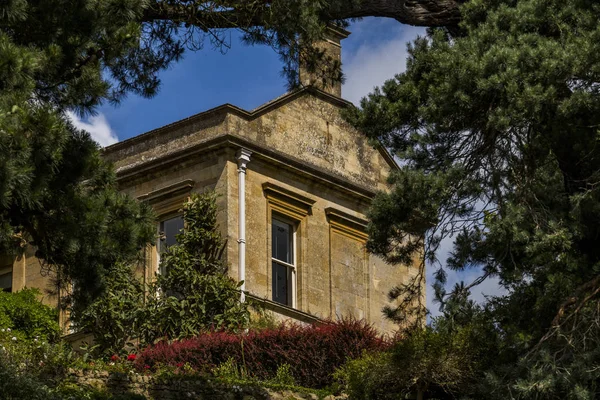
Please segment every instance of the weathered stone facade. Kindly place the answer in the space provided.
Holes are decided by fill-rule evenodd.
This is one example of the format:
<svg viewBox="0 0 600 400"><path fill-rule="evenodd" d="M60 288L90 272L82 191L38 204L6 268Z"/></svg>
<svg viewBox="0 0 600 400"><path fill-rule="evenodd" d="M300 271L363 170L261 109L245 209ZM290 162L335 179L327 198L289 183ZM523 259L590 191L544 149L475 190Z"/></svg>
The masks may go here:
<svg viewBox="0 0 600 400"><path fill-rule="evenodd" d="M251 112L226 105L106 148L105 155L117 165L122 190L133 196L151 202L162 219L175 213L190 192L214 189L220 194L220 226L228 242L226 255L232 277L239 277L239 186L237 157L242 148L251 153L245 176L246 228L246 291L266 301L278 313L304 320L310 315L320 318L339 318L350 315L368 320L384 331L392 327L381 317L381 308L386 302L389 289L408 278L417 269L389 265L365 251L365 214L375 191L386 189L386 177L395 165L385 150L371 147L366 138L347 124L340 116L340 109L348 105L340 99L314 89L306 89L283 96ZM295 304L286 307L273 302L273 281L271 224L274 215L291 223L295 230ZM156 272L157 255L155 248L150 254L148 273Z"/></svg>
<svg viewBox="0 0 600 400"><path fill-rule="evenodd" d="M248 111L226 104L105 148L104 156L116 165L121 191L153 205L160 222L174 217L189 194L210 189L218 192L219 223L227 243L225 255L233 278L245 280L245 289L282 317L306 321L352 316L365 319L384 332L394 327L383 318L381 311L391 287L406 281L417 272L417 267L393 266L366 252L365 215L375 192L387 189L386 177L397 165L383 147L373 148L364 136L344 121L339 112L350 104L336 96L340 89L325 91L309 87L282 96L252 111ZM48 280L40 275L39 261L27 256L13 264L13 291L25 286L46 288ZM139 271L146 279L151 279L158 270L160 246L152 246L146 250L146 261ZM278 238L272 237L275 228L290 241L281 247L288 256L284 261L273 249ZM245 206L240 204L240 190L245 198ZM240 220L246 232L242 236ZM157 232L163 228L157 222Z"/></svg>

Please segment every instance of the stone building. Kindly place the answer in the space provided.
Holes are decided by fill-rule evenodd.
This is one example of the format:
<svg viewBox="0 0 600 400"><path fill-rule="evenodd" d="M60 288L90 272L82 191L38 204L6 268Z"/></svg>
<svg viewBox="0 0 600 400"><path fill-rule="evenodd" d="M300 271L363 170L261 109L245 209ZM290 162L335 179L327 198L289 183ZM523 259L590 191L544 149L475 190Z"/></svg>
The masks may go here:
<svg viewBox="0 0 600 400"><path fill-rule="evenodd" d="M311 86L286 94L250 111L226 104L115 144L104 150L104 156L116 165L121 191L152 205L158 217L157 228L160 238L148 251L142 273L147 280L159 272L160 252L175 241L175 235L184 226L179 210L190 193L213 189L219 193L219 223L227 243L225 254L231 276L245 282L245 290L277 315L306 322L348 316L363 318L385 332L393 326L382 317L381 309L387 302L388 290L416 273L416 267L393 266L366 252L365 214L376 191L387 189L386 177L397 165L383 147L372 147L364 136L346 123L339 112L350 104L341 98L341 84L322 89ZM26 255L0 270L0 284L16 290L25 286L44 287L38 260ZM347 33L337 29L323 45L335 57L341 57L340 42Z"/></svg>

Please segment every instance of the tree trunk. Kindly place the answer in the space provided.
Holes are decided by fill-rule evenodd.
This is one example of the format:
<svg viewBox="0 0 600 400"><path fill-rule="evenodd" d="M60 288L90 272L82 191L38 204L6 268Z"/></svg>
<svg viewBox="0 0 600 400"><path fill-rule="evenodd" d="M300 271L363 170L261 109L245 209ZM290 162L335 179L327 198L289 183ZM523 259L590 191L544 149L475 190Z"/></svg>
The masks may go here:
<svg viewBox="0 0 600 400"><path fill-rule="evenodd" d="M460 20L460 15L458 7L461 1L459 0L364 0L360 2L349 0L347 1L333 1L328 11L330 19L342 19L374 16L392 18L401 23L418 26L455 26Z"/></svg>
<svg viewBox="0 0 600 400"><path fill-rule="evenodd" d="M244 1L234 0L218 2L222 5L216 5L212 2L182 0L178 1L166 0L153 0L143 16L143 21L148 22L166 20L194 25L202 29L234 28L265 25L269 23L269 8L275 2L285 2L290 0L274 0ZM392 18L402 23L417 26L456 26L460 20L460 13L458 7L463 0L332 0L326 9L322 10L321 17L324 22L336 20L374 16ZM226 9L222 4L227 4Z"/></svg>

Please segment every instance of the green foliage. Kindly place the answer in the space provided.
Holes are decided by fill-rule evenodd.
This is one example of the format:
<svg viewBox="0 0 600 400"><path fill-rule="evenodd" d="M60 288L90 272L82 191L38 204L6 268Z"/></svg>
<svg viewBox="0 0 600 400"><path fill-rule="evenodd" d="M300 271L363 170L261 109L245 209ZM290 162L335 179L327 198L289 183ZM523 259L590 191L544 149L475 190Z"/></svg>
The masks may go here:
<svg viewBox="0 0 600 400"><path fill-rule="evenodd" d="M397 367L393 364L391 352L383 352L381 353L366 353L360 358L348 362L342 367L334 372L334 377L339 385L341 390L348 395L351 400L394 400L398 399L401 393L406 389L402 382L396 377Z"/></svg>
<svg viewBox="0 0 600 400"><path fill-rule="evenodd" d="M14 94L17 89L9 89L0 96L0 151L3 156L0 162L0 253L18 256L27 245L35 246L35 255L44 261L43 267L59 280L63 289L74 283L75 290L70 299L80 301L73 310L75 315L92 299L101 292L104 278L118 260L131 260L137 256L139 249L153 238L152 217L149 207L118 193L111 165L101 159L98 146L86 133L78 131L51 107L26 102L15 107L13 99L7 99L8 93Z"/></svg>
<svg viewBox="0 0 600 400"><path fill-rule="evenodd" d="M48 337L56 339L56 334L58 330L58 324L53 320L49 329L36 329L24 328L25 330L6 328L0 328L0 399L20 399L24 398L43 399L63 399L63 397L55 395L52 389L56 383L64 377L69 367L73 366L75 359L75 355L69 346L63 342L47 342ZM26 302L37 302L34 291L30 291L31 296ZM42 310L46 315L51 308L47 308ZM38 303L37 308L41 310L42 306ZM18 294L11 294L11 296L18 296ZM40 336L33 336L36 332ZM52 335L45 333L50 331ZM27 304L23 307L27 309ZM31 327L31 323L26 325Z"/></svg>
<svg viewBox="0 0 600 400"><path fill-rule="evenodd" d="M298 85L297 71L300 60L324 80L340 79L339 62L329 58L321 51L298 43L307 43L323 36L327 21L321 15L328 5L324 2L303 1L292 4L286 1L268 2L236 2L234 13L223 13L232 6L229 1L201 2L155 2L143 0L85 0L74 2L67 0L28 1L18 0L0 4L0 187L0 254L19 255L28 244L36 250L36 256L44 261L44 266L59 283L62 291L73 286L74 291L62 305L70 308L74 319L104 290L105 280L117 262L131 262L141 248L152 241L154 233L150 208L118 193L115 176L111 164L101 158L98 146L87 133L77 130L67 119L68 112L90 114L103 102L117 103L130 92L148 98L157 93L160 82L157 74L181 58L184 48L200 50L208 38L216 48L227 49L227 35L220 27L243 29L245 42L271 45L282 55L291 85ZM264 20L260 25L253 22L256 15L263 15Z"/></svg>
<svg viewBox="0 0 600 400"><path fill-rule="evenodd" d="M78 322L79 327L85 331L94 332L94 344L101 353L107 356L124 353L129 340L136 338L139 334L145 313L145 293L143 285L136 275L135 269L128 265L123 263L117 264L107 279L105 291L97 300L84 310Z"/></svg>
<svg viewBox="0 0 600 400"><path fill-rule="evenodd" d="M0 400L13 400L29 398L33 399L64 400L125 400L144 399L144 397L132 394L115 395L84 385L77 384L69 380L67 376L68 370L74 368L80 369L84 366L88 368L96 362L86 363L72 351L69 345L62 341L51 343L36 337L30 339L26 338L17 331L8 328L0 330ZM99 366L109 370L109 368L98 361Z"/></svg>
<svg viewBox="0 0 600 400"><path fill-rule="evenodd" d="M48 387L42 383L34 376L30 374L20 374L14 365L7 364L0 353L0 399L3 400L29 399L36 400L45 400L50 398Z"/></svg>
<svg viewBox="0 0 600 400"><path fill-rule="evenodd" d="M294 386L296 382L291 372L291 368L289 364L285 363L278 366L277 370L275 375L271 381L271 383L281 385Z"/></svg>
<svg viewBox="0 0 600 400"><path fill-rule="evenodd" d="M63 0L50 0L45 2L23 1L10 2L2 6L0 40L3 44L4 75L0 79L8 83L12 88L33 90L40 102L86 111L97 105L105 98L116 102L128 91L143 96L150 96L155 92L159 82L156 78L156 73L181 56L181 44L164 42L171 32L143 32L140 19L149 2L138 0L126 2L115 0L97 2L89 0L74 3ZM162 41L164 46L155 46Z"/></svg>
<svg viewBox="0 0 600 400"><path fill-rule="evenodd" d="M248 303L240 303L240 285L227 276L227 266L222 256L225 245L218 230L217 217L216 195L210 191L203 194L195 194L185 203L182 211L186 230L177 236L178 244L170 247L161 257L161 269L167 273L156 275L156 280L146 290L136 275L135 268L125 263L116 264L107 278L106 291L82 313L78 321L80 328L94 333L95 349L105 356L123 353L128 344L137 340L142 344L149 344L165 338L174 339L196 336L201 332L213 329L238 330L247 326L249 319Z"/></svg>
<svg viewBox="0 0 600 400"><path fill-rule="evenodd" d="M470 341L471 337L470 332L465 328L453 332L437 331L428 327L424 329L411 332L393 348L392 355L394 364L398 366L396 379L404 383L405 391L417 392L438 391L448 394L457 393L468 383L472 383L474 372L473 368L475 364Z"/></svg>
<svg viewBox="0 0 600 400"><path fill-rule="evenodd" d="M255 377L243 366L238 365L232 357L227 360L211 370L212 374L218 383L224 383L228 385L235 385L232 387L255 387L260 389L267 388L280 391L292 391L296 393L310 394L312 399L315 395L320 399L326 398L332 394L330 390L322 389L308 389L297 385L291 373L290 366L287 364L280 365L274 377L267 380L260 380ZM191 375L197 377L197 373Z"/></svg>
<svg viewBox="0 0 600 400"><path fill-rule="evenodd" d="M18 400L22 399L43 400L145 400L144 396L133 394L125 394L115 395L86 386L82 386L71 383L62 382L57 387L54 381L41 379L39 375L28 371L24 372L18 370L15 366L5 362L0 355L0 400Z"/></svg>
<svg viewBox="0 0 600 400"><path fill-rule="evenodd" d="M64 114L68 110L90 112L105 99L117 100L127 91L148 95L152 94L158 84L152 75L164 66L165 60L177 58L164 53L140 50L141 25L134 20L140 16L145 1L79 1L50 0L42 2L28 1L11 1L0 6L0 211L0 253L15 256L23 252L28 244L35 248L35 255L44 261L44 266L61 284L63 290L74 284L75 291L68 300L75 300L74 316L102 291L104 280L117 260L131 260L142 246L151 241L154 234L150 209L118 193L113 167L101 158L99 148L87 133L75 129Z"/></svg>
<svg viewBox="0 0 600 400"><path fill-rule="evenodd" d="M213 368L212 373L215 377L225 382L233 382L249 378L248 372L243 366L239 366L234 359L230 357L224 362Z"/></svg>
<svg viewBox="0 0 600 400"><path fill-rule="evenodd" d="M248 303L240 303L240 285L227 276L227 266L222 256L225 244L218 229L217 218L216 194L209 192L201 194L195 194L184 204L183 213L185 224L184 232L177 236L178 244L170 247L161 257L161 269L167 273L157 275L156 283L151 291L153 295L148 299L144 320L143 335L145 342L150 343L162 338L177 339L194 336L201 332L213 329L239 330L247 326L249 318Z"/></svg>
<svg viewBox="0 0 600 400"><path fill-rule="evenodd" d="M600 377L600 328L600 309L596 300L577 309L578 303L564 308L561 317L554 320L555 324L538 343L513 364L498 363L498 368L488 369L480 391L493 393L492 400L510 397L520 399L593 399L598 397Z"/></svg>
<svg viewBox="0 0 600 400"><path fill-rule="evenodd" d="M25 289L16 293L12 293L0 292L0 331L8 334L7 329L12 332L11 336L15 336L21 339L32 339L37 338L41 341L53 341L57 339L60 333L57 310L43 304L38 300L39 292L37 289Z"/></svg>
<svg viewBox="0 0 600 400"><path fill-rule="evenodd" d="M114 394L91 387L65 383L58 386L50 391L49 399L56 400L146 400L147 398L142 395L132 393Z"/></svg>
<svg viewBox="0 0 600 400"><path fill-rule="evenodd" d="M60 332L57 310L43 304L38 300L39 292L35 289L25 289L15 293L0 292L0 364L3 364L3 373L8 373L13 370L26 376L22 379L28 380L27 375L36 376L59 376L64 373L75 358L70 346L59 340Z"/></svg>
<svg viewBox="0 0 600 400"><path fill-rule="evenodd" d="M449 330L447 326L434 324L434 327L417 328L405 333L388 352L376 353L365 353L361 358L349 361L341 368L335 372L335 377L342 389L351 399L372 400L407 398L412 395L425 396L425 398L454 398L459 395L469 395L476 382L476 371L481 365L480 351L490 351L481 339L480 334L471 324Z"/></svg>

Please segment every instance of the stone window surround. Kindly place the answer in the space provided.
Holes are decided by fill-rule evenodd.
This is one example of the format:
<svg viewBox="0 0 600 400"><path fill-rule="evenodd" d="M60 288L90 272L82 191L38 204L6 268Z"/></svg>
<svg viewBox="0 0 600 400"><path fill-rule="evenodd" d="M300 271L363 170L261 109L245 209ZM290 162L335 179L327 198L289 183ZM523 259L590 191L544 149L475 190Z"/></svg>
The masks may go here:
<svg viewBox="0 0 600 400"><path fill-rule="evenodd" d="M295 267L295 277L292 284L292 309L304 310L306 300L303 298L307 289L306 269L304 263L306 248L303 242L307 235L307 217L312 214L312 206L317 201L270 182L265 182L262 186L267 202L267 232L268 238L267 260L269 260L267 268L267 298L271 299L273 295L272 290L272 251L271 247L272 243L271 230L273 218L281 219L285 222L292 223L294 227ZM290 307L285 305L279 305L282 307Z"/></svg>
<svg viewBox="0 0 600 400"><path fill-rule="evenodd" d="M331 229L336 232L354 239L365 244L368 239L368 235L366 232L367 221L332 207L329 207L324 210Z"/></svg>

